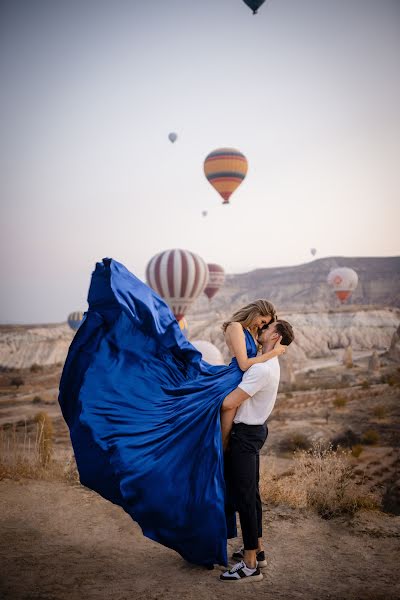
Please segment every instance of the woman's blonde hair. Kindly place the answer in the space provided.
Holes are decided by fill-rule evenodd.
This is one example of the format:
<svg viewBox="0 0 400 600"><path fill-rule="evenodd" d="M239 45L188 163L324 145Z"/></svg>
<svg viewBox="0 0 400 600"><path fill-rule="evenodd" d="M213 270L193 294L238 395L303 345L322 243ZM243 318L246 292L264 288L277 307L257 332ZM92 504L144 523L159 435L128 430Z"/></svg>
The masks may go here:
<svg viewBox="0 0 400 600"><path fill-rule="evenodd" d="M254 319L258 316L266 317L270 315L272 321L276 321L276 312L272 303L266 300L259 299L241 308L234 313L229 321L224 322L222 326L222 331L225 332L230 323L235 322L241 323L244 328L249 327Z"/></svg>

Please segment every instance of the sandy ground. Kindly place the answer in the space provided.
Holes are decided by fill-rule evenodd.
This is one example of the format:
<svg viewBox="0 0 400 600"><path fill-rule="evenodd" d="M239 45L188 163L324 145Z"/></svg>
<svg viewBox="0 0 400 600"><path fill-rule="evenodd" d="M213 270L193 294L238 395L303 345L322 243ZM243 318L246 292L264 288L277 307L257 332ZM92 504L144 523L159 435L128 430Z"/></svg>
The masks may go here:
<svg viewBox="0 0 400 600"><path fill-rule="evenodd" d="M266 545L269 563L261 583L221 583L218 578L221 568L216 567L212 572L187 564L179 555L143 537L139 528L123 510L78 484L25 480L17 481L5 480L0 483L0 558L2 569L1 596L6 600L104 600L188 600L223 599L236 600L253 597L264 599L351 600L393 600L400 597L400 582L396 583L400 554L400 517L364 511L352 519L321 520L317 515L285 508L270 508L264 512Z"/></svg>

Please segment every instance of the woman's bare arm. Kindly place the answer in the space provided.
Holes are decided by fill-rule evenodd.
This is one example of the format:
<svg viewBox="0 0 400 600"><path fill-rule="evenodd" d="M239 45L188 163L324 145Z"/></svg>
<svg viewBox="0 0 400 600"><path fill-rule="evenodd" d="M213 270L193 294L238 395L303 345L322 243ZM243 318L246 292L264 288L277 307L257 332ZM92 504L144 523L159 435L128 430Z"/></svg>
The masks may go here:
<svg viewBox="0 0 400 600"><path fill-rule="evenodd" d="M282 338L279 338L273 350L250 359L247 355L246 344L243 329L240 323L233 322L227 327L225 335L231 349L238 362L239 367L242 371L246 371L251 365L262 363L276 356L278 356L284 353L287 347L281 345L280 342Z"/></svg>

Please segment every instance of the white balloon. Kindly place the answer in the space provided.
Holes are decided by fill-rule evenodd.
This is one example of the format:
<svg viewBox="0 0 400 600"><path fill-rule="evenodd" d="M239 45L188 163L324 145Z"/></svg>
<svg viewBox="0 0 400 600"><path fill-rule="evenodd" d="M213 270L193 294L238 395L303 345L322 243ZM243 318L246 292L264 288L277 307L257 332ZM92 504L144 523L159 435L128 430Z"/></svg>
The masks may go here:
<svg viewBox="0 0 400 600"><path fill-rule="evenodd" d="M208 341L204 340L195 340L191 341L192 345L202 354L203 359L207 362L212 365L221 365L225 364L221 353L219 349L215 345Z"/></svg>

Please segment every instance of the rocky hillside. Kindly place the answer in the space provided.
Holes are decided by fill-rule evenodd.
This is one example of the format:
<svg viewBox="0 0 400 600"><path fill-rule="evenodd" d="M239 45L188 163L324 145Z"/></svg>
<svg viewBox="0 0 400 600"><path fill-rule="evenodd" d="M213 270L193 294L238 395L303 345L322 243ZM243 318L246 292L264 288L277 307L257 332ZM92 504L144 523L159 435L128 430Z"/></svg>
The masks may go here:
<svg viewBox="0 0 400 600"><path fill-rule="evenodd" d="M197 301L191 312L195 314L210 311L225 311L241 306L257 298L266 298L274 302L279 310L300 309L305 308L315 310L338 308L339 302L326 281L327 275L332 268L340 266L353 268L358 274L359 280L358 286L347 304L351 306L393 306L400 307L400 257L364 258L331 257L311 261L300 266L260 269L246 273L234 275L228 275L224 286L211 302L204 296Z"/></svg>

